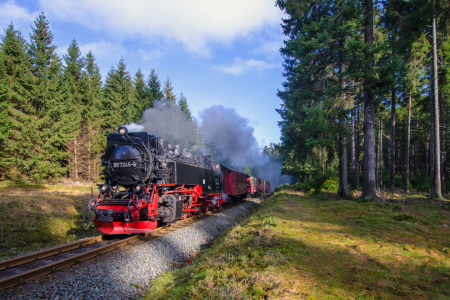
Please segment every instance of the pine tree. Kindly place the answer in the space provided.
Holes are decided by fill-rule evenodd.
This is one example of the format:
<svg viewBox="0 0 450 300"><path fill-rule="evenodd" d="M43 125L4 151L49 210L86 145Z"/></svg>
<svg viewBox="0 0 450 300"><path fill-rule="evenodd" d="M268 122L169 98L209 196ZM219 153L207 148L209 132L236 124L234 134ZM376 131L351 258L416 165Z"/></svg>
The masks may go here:
<svg viewBox="0 0 450 300"><path fill-rule="evenodd" d="M172 84L168 76L167 79L164 85L164 89L163 93L164 93L165 102L170 106L175 106L176 104L176 95L174 94Z"/></svg>
<svg viewBox="0 0 450 300"><path fill-rule="evenodd" d="M0 85L0 180L5 178L5 175L11 179L20 179L22 173L23 159L21 154L23 145L27 143L28 138L25 134L27 124L31 123L28 113L30 106L30 94L29 92L31 75L29 69L28 57L25 52L25 42L19 31L15 30L12 24L6 29L1 44Z"/></svg>
<svg viewBox="0 0 450 300"><path fill-rule="evenodd" d="M32 120L23 134L28 135L27 143L23 148L22 156L26 160L23 167L33 179L40 181L59 177L67 172L67 162L69 154L66 149L67 142L74 137L78 127L77 121L72 118L74 107L73 101L69 94L63 80L61 64L55 52L56 46L52 45L53 36L49 29L49 23L42 12L35 22L35 27L30 35L31 40L27 52L31 63L32 83L30 91L30 107L29 114Z"/></svg>
<svg viewBox="0 0 450 300"><path fill-rule="evenodd" d="M132 122L136 122L140 119L138 115L139 111L133 88L133 85L128 71L126 71L126 65L123 58L120 59L116 70L112 67L107 76L103 92L103 96L104 124L104 128L110 130L124 124L128 124Z"/></svg>
<svg viewBox="0 0 450 300"><path fill-rule="evenodd" d="M181 92L178 100L178 104L181 111L185 114L188 119L193 119L191 112L188 105L187 100L184 96L182 92Z"/></svg>
<svg viewBox="0 0 450 300"><path fill-rule="evenodd" d="M159 80L156 74L154 69L152 69L147 83L149 95L148 97L155 100L161 100L164 96L161 90L161 85Z"/></svg>
<svg viewBox="0 0 450 300"><path fill-rule="evenodd" d="M71 164L73 171L71 174L74 180L79 181L79 165L81 161L84 161L82 150L83 144L83 137L82 135L86 125L85 118L81 117L88 111L86 104L83 100L83 93L82 70L85 65L85 59L81 56L81 52L74 38L68 49L68 54L63 56L65 63L64 71L63 73L66 86L66 96L70 96L74 109L72 115L73 121L77 123L75 135L74 139L67 145L73 159Z"/></svg>
<svg viewBox="0 0 450 300"><path fill-rule="evenodd" d="M144 76L139 68L135 76L134 83L133 81L136 100L138 104L140 117L142 118L143 112L147 109L153 106L153 96L149 89L144 80Z"/></svg>
<svg viewBox="0 0 450 300"><path fill-rule="evenodd" d="M90 180L98 178L100 167L99 163L100 159L100 154L106 145L106 140L105 135L101 129L102 121L101 92L102 82L99 68L95 61L95 57L90 50L86 56L86 66L83 72L83 85L84 89L83 94L83 101L87 110L83 115L84 120L85 120L87 133L84 135L88 137L85 144L87 155L87 167L85 171L85 179Z"/></svg>

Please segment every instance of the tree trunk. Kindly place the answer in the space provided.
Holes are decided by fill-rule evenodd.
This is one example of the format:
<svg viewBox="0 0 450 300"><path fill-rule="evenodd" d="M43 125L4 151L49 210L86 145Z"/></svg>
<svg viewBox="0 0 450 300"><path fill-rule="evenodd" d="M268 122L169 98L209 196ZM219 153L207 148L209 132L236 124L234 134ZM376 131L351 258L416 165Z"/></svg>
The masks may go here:
<svg viewBox="0 0 450 300"><path fill-rule="evenodd" d="M89 126L88 141L88 181L91 181L91 126Z"/></svg>
<svg viewBox="0 0 450 300"><path fill-rule="evenodd" d="M417 137L415 140L415 150L414 157L415 161L414 166L414 175L416 175L417 176L420 169L419 166L419 142ZM418 121L417 124L417 135L419 130L418 125Z"/></svg>
<svg viewBox="0 0 450 300"><path fill-rule="evenodd" d="M389 190L393 191L395 187L395 134L396 120L395 93L395 89L392 89L391 96L391 118L390 139L390 146L389 151L390 155L389 162Z"/></svg>
<svg viewBox="0 0 450 300"><path fill-rule="evenodd" d="M376 198L375 154L375 142L374 119L374 92L372 86L372 82L374 62L373 55L371 54L367 66L369 70L369 75L366 75L365 80L364 107L364 181L362 195L363 198L367 198L372 200ZM365 0L366 8L365 40L365 44L373 44L373 4L372 0Z"/></svg>
<svg viewBox="0 0 450 300"><path fill-rule="evenodd" d="M436 155L435 146L435 121L434 123L435 117L433 101L434 98L433 91L430 91L430 130L428 148L429 164L428 162L429 182L429 198L436 198L436 188L435 184L437 179L435 178L436 174L435 170L436 164L435 153ZM433 86L433 81L432 84Z"/></svg>
<svg viewBox="0 0 450 300"><path fill-rule="evenodd" d="M356 185L356 189L358 189L360 185L359 186L360 172L360 163L359 159L360 149L359 144L360 146L360 135L359 131L360 125L359 127L360 119L360 112L359 105L357 105L356 110L356 129L358 133L356 135L356 141L355 150L356 154L355 169L355 175L356 179L355 183Z"/></svg>
<svg viewBox="0 0 450 300"><path fill-rule="evenodd" d="M80 181L78 180L78 176L77 159L77 139L75 136L74 141L74 166L75 180L76 182Z"/></svg>
<svg viewBox="0 0 450 300"><path fill-rule="evenodd" d="M404 165L405 167L403 171L404 177L404 190L405 192L409 192L409 167L410 143L410 139L411 119L411 92L409 95L408 112L408 116L406 134L405 158Z"/></svg>
<svg viewBox="0 0 450 300"><path fill-rule="evenodd" d="M341 113L339 119L339 135L340 149L339 166L340 164L339 173L339 182L338 195L341 197L349 197L348 184L348 162L347 151L346 126L346 122L344 112L345 105L346 99L346 95L343 91L341 98ZM342 89L346 88L345 87L345 76L341 74L344 72L345 64L340 64L339 68L339 72L341 75L339 79L339 83Z"/></svg>
<svg viewBox="0 0 450 300"><path fill-rule="evenodd" d="M430 189L429 194L430 198L435 198L442 199L441 188L441 164L440 160L441 156L440 153L439 120L439 93L437 61L436 29L436 18L435 3L433 3L433 14L432 18L433 36L433 59L432 64L433 68L432 81L433 81L431 94L433 94L432 103L429 104L433 111L430 124ZM431 137L433 137L433 146L432 148Z"/></svg>
<svg viewBox="0 0 450 300"><path fill-rule="evenodd" d="M354 109L353 108L351 117L352 127L352 152L351 150L352 156L352 160L351 181L351 190L355 190L358 188L357 183L357 170L358 166L357 165L356 146L357 140L356 133L357 127L356 129L355 123L356 119L355 114L356 109Z"/></svg>
<svg viewBox="0 0 450 300"><path fill-rule="evenodd" d="M439 134L440 130L439 121L439 105L438 82L438 76L437 53L436 28L436 19L435 2L433 8L432 23L433 45L433 74L432 78L433 82L433 103L429 106L433 106L434 114L434 120L430 121L434 122L434 133L432 130L430 135L434 135L434 143L435 141L434 150L435 163L434 172L434 184L433 188L430 184L430 198L442 198L441 190L440 153L440 138Z"/></svg>
<svg viewBox="0 0 450 300"><path fill-rule="evenodd" d="M381 191L382 187L382 163L383 151L382 153L383 147L383 139L382 122L382 118L380 115L379 120L379 145L378 164L378 186Z"/></svg>

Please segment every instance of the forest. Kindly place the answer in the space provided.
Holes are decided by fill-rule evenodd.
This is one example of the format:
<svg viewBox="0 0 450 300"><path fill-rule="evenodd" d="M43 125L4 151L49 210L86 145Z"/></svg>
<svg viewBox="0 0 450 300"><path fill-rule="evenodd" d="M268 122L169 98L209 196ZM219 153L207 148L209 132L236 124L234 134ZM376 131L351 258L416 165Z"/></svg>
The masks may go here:
<svg viewBox="0 0 450 300"><path fill-rule="evenodd" d="M106 135L121 125L139 121L146 109L152 107L154 99L165 99L166 104L180 109L187 119L194 121L183 93L176 97L169 77L162 86L154 69L146 78L139 68L133 78L127 68L123 58L109 70L103 83L94 55L90 51L83 57L74 38L63 58L59 58L55 50L56 46L52 42L53 36L49 28L49 22L42 12L33 24L29 42L25 39L12 23L5 29L0 46L0 180L9 180L15 182L56 182L65 177L73 181L97 181L101 175L100 157L106 144Z"/></svg>
<svg viewBox="0 0 450 300"><path fill-rule="evenodd" d="M408 193L411 189L427 192L430 198L443 198L450 190L449 172L450 72L450 2L438 0L428 1L421 0L401 1L397 0L379 1L319 1L277 0L276 4L285 14L282 25L285 40L281 52L284 59L284 89L277 92L283 103L279 110L282 120L279 124L282 134L280 152L283 163L283 173L295 176L299 190L318 187L327 180L335 180L340 196L347 197L352 190L362 189L362 199L375 199L377 190L395 191L401 189Z"/></svg>

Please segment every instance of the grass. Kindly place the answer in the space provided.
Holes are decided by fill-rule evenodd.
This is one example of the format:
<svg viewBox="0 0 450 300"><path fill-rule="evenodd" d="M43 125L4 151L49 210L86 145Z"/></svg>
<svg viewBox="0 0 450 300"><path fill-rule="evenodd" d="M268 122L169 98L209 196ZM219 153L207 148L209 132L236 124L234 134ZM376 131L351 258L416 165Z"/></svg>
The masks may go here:
<svg viewBox="0 0 450 300"><path fill-rule="evenodd" d="M254 214L219 238L190 264L159 277L153 282L152 287L144 299L450 299L450 206L438 206L428 202L417 204L384 204L335 199L334 194L324 193L308 196L286 192L280 192L264 201Z"/></svg>
<svg viewBox="0 0 450 300"><path fill-rule="evenodd" d="M0 235L0 260L21 253L73 241L82 238L99 234L92 225L88 231L84 231L81 227L81 221L87 201L91 198L89 185L69 185L63 186L47 185L14 184L3 182L0 185Z"/></svg>

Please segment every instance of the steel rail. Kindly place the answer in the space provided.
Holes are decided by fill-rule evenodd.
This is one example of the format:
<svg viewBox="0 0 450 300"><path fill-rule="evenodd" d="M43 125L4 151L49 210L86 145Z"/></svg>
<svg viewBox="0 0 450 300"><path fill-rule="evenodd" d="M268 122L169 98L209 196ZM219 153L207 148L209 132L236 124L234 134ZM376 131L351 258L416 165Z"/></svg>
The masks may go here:
<svg viewBox="0 0 450 300"><path fill-rule="evenodd" d="M72 250L76 249L98 242L103 241L102 236L97 236L90 238L56 247L27 255L22 256L14 258L8 260L0 261L0 270L4 270L8 267L12 267L31 262L40 259L55 255Z"/></svg>
<svg viewBox="0 0 450 300"><path fill-rule="evenodd" d="M140 238L138 235L122 240L118 241L81 254L76 255L72 257L58 261L54 263L38 268L1 280L0 281L0 290L3 290L25 282L29 280L32 280L55 271L69 266L83 261L94 257L128 244L137 240Z"/></svg>
<svg viewBox="0 0 450 300"><path fill-rule="evenodd" d="M184 227L204 218L221 212L226 209L239 205L242 201L228 205L182 220L178 221L172 225L157 228L151 232L141 235L136 235L77 255L64 259L58 261L48 265L41 267L0 280L0 291L1 291L37 278L55 271L89 259L115 249L129 244L143 238L155 238L164 235L165 233L173 231L181 227ZM1 262L0 271L8 267L15 266L53 255L72 250L103 240L101 235L92 238L57 247L50 249Z"/></svg>

